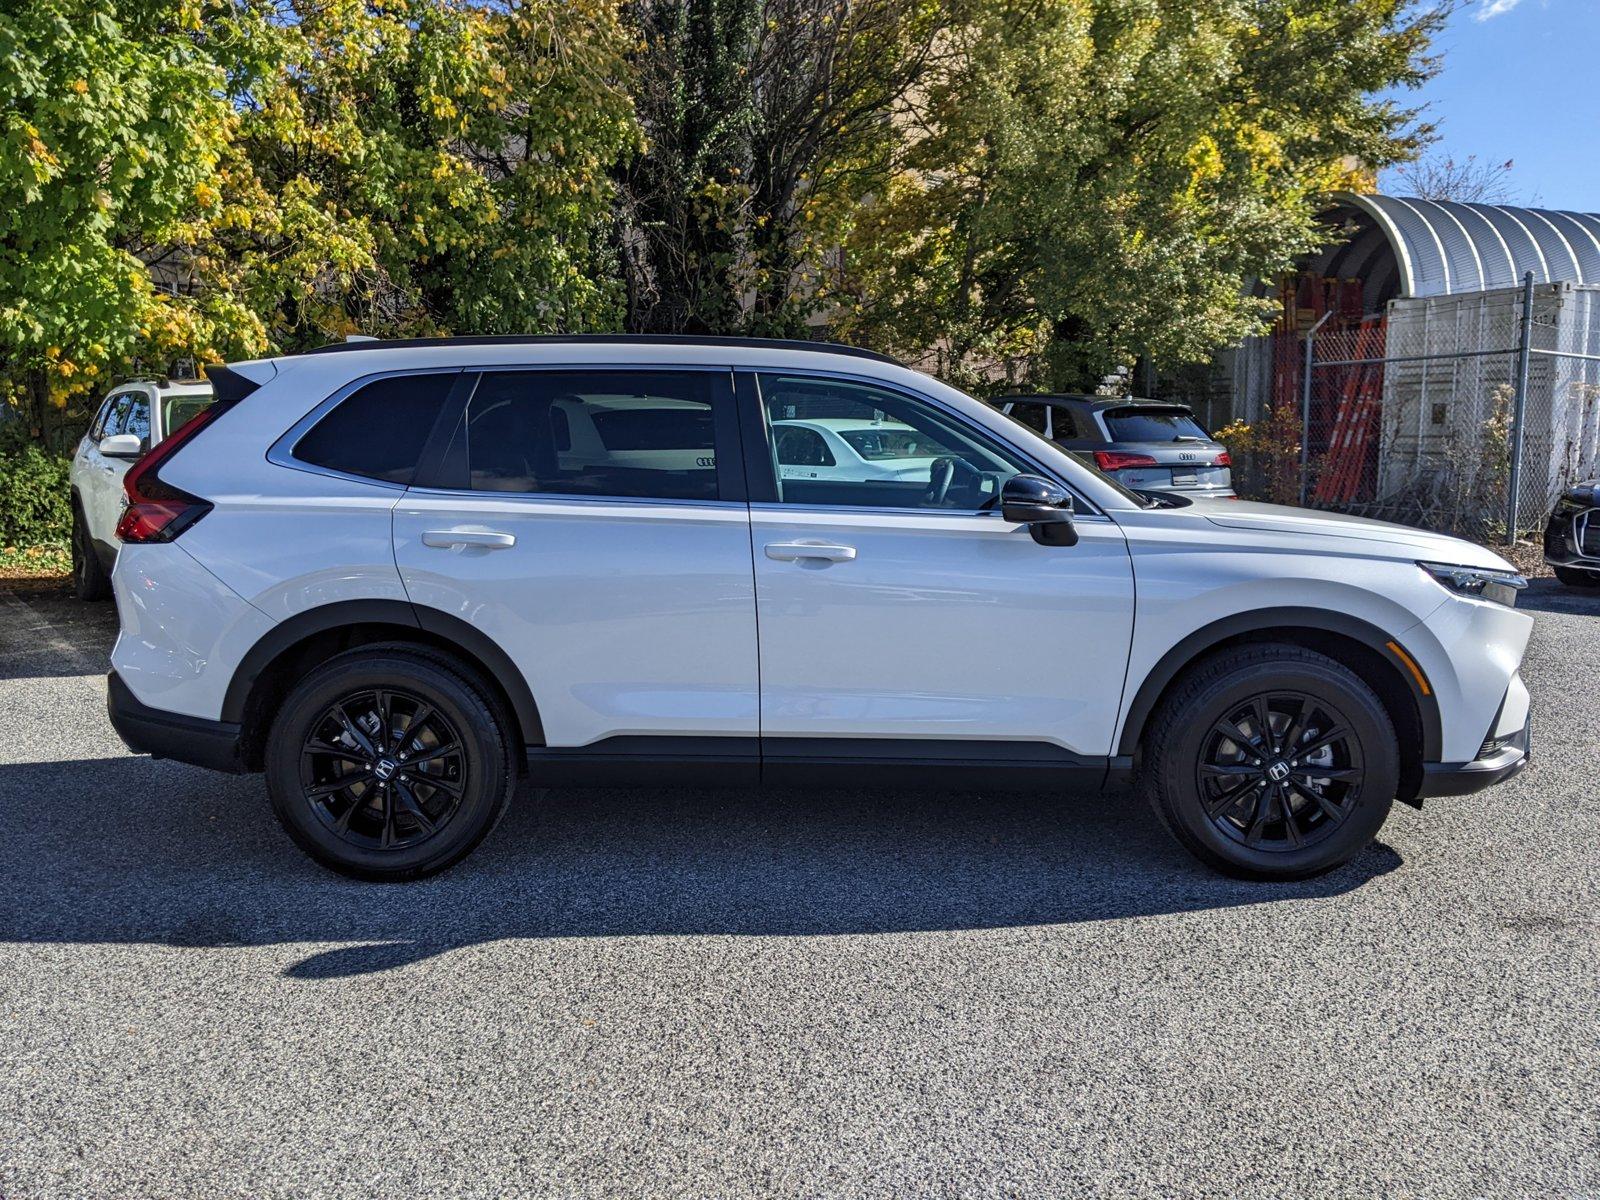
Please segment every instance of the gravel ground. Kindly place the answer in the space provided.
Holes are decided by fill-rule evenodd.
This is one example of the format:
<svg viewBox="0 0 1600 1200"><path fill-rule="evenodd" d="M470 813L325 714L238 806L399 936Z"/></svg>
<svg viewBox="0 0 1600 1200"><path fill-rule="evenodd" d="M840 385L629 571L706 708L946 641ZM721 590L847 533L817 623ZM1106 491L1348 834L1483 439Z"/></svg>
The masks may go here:
<svg viewBox="0 0 1600 1200"><path fill-rule="evenodd" d="M102 674L115 616L41 585L0 584L0 817L9 833L0 850L0 1197L656 1195L1593 1196L1600 1194L1600 796L1600 600L1538 580L1526 599L1540 614L1526 673L1535 698L1535 763L1500 790L1396 810L1377 845L1349 868L1312 884L1264 887L1210 876L1171 844L1142 805L1021 796L836 793L549 792L525 795L492 840L453 873L419 885L362 885L321 873L274 826L259 783L127 756L104 719Z"/></svg>

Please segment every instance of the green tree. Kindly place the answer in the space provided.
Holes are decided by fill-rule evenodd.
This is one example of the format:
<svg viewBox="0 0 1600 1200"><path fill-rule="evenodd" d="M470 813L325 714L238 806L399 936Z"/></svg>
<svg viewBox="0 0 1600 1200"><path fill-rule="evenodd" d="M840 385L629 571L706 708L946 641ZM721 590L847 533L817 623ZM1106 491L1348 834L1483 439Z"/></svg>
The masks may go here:
<svg viewBox="0 0 1600 1200"><path fill-rule="evenodd" d="M620 319L620 289L608 258L613 164L639 144L625 79L625 36L611 0L478 2L471 0L244 0L214 38L219 58L228 59L239 129L225 179L226 218L214 224L204 250L212 281L258 315L269 343L289 350L350 333L536 332L613 325Z"/></svg>
<svg viewBox="0 0 1600 1200"><path fill-rule="evenodd" d="M1085 386L1146 352L1165 362L1195 361L1263 326L1268 305L1245 294L1246 280L1272 277L1325 238L1315 219L1321 196L1362 172L1411 156L1427 133L1410 111L1379 97L1390 88L1419 84L1432 68L1425 52L1441 16L1400 0L987 0L963 10L950 38L955 49L896 123L904 138L872 205L846 244L848 271L839 293L838 325L849 337L927 359L943 375L975 386L996 375L1059 386Z"/></svg>
<svg viewBox="0 0 1600 1200"><path fill-rule="evenodd" d="M936 0L637 0L627 13L639 32L635 91L649 149L625 168L617 235L628 286L630 327L645 331L798 334L825 301L828 271L861 196L861 181L882 176L895 141L890 119L918 85L935 57L947 10Z"/></svg>
<svg viewBox="0 0 1600 1200"><path fill-rule="evenodd" d="M196 0L34 0L0 10L0 372L34 437L49 437L57 405L78 388L101 385L109 374L135 362L192 353L212 339L210 315L177 287L176 277L148 265L194 215L216 203L209 180L228 143L229 111L220 94L221 74L196 44L202 9Z"/></svg>

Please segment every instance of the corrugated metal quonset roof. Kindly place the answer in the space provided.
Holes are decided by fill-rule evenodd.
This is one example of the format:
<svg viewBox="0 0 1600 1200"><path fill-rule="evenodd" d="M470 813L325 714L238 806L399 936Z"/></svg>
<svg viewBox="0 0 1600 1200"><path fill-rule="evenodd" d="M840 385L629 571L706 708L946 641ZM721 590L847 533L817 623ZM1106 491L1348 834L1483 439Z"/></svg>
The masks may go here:
<svg viewBox="0 0 1600 1200"><path fill-rule="evenodd" d="M1373 232L1381 233L1394 254L1397 277L1394 293L1406 297L1423 297L1515 286L1530 269L1537 282L1600 283L1600 215L1505 206L1345 193L1333 197L1338 209L1356 210L1363 218L1344 248L1330 253L1327 274L1362 274L1378 265L1373 262Z"/></svg>

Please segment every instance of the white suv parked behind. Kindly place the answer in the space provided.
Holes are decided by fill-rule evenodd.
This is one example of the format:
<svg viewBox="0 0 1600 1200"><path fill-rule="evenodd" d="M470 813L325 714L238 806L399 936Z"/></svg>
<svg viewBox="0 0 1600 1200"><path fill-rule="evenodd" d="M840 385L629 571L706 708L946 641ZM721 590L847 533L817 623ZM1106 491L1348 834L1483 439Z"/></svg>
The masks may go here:
<svg viewBox="0 0 1600 1200"><path fill-rule="evenodd" d="M110 573L118 552L114 535L124 499L123 479L132 462L211 403L211 386L203 381L177 382L149 380L124 383L108 393L76 451L69 471L73 525L71 547L75 590L82 600L100 600L110 596Z"/></svg>
<svg viewBox="0 0 1600 1200"><path fill-rule="evenodd" d="M129 471L115 584L122 626L108 688L112 721L131 749L232 771L261 771L283 827L314 858L340 871L378 879L422 876L459 860L495 826L522 771L539 784L766 782L1107 789L1134 778L1177 838L1215 868L1256 877L1301 878L1343 863L1373 840L1393 801L1472 791L1513 774L1526 762L1528 697L1517 671L1533 622L1513 607L1523 581L1494 553L1453 538L1363 520L1248 503L1205 501L1154 507L990 407L878 355L820 344L705 339L523 338L351 344L213 371L217 404ZM890 428L922 464L913 478L877 470L788 473L775 431L805 421Z"/></svg>

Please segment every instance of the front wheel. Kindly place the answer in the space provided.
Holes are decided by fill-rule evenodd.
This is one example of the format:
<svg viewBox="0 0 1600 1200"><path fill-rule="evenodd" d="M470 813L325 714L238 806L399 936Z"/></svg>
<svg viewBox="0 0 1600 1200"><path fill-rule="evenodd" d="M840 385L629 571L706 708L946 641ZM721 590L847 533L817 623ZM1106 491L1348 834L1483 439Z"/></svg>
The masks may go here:
<svg viewBox="0 0 1600 1200"><path fill-rule="evenodd" d="M1553 566L1554 574L1560 582L1568 586L1590 588L1600 587L1600 571L1591 570L1566 566Z"/></svg>
<svg viewBox="0 0 1600 1200"><path fill-rule="evenodd" d="M1175 837L1198 858L1226 874L1284 881L1312 877L1344 864L1371 843L1387 817L1400 780L1398 744L1392 722L1377 696L1352 670L1324 655L1292 645L1247 645L1212 656L1186 674L1159 708L1146 739L1142 784L1148 798Z"/></svg>
<svg viewBox="0 0 1600 1200"><path fill-rule="evenodd" d="M285 699L271 728L266 753L266 780L274 811L291 838L317 861L342 874L373 880L415 879L440 871L460 860L482 840L504 814L515 782L509 721L483 682L453 660L418 647L382 645L351 650L314 669Z"/></svg>

